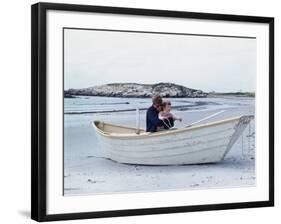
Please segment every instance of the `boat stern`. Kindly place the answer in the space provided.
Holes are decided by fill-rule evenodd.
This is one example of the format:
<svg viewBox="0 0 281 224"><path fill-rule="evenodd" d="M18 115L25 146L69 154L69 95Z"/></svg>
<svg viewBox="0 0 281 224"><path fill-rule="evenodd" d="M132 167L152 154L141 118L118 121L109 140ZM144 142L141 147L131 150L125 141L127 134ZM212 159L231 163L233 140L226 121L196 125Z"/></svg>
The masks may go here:
<svg viewBox="0 0 281 224"><path fill-rule="evenodd" d="M232 147L238 139L243 133L245 129L250 123L254 118L254 115L245 115L241 116L234 128L235 130L233 134L230 139L229 143L224 154L223 155L222 160L223 160Z"/></svg>

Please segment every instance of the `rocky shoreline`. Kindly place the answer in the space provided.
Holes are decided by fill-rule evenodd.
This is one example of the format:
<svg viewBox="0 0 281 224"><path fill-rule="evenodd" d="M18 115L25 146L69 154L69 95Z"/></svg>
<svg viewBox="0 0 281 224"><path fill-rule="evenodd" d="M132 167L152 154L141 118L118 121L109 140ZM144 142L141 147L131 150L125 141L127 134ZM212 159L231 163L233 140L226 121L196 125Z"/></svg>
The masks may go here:
<svg viewBox="0 0 281 224"><path fill-rule="evenodd" d="M154 95L158 94L163 97L172 98L179 98L183 97L190 98L202 98L207 97L208 94L200 90L188 88L184 86L171 83L144 84L132 83L111 83L113 84L108 84L79 89L71 89L64 91L64 96L68 98L80 95L89 96L97 96L116 97L120 97L143 98L148 98Z"/></svg>

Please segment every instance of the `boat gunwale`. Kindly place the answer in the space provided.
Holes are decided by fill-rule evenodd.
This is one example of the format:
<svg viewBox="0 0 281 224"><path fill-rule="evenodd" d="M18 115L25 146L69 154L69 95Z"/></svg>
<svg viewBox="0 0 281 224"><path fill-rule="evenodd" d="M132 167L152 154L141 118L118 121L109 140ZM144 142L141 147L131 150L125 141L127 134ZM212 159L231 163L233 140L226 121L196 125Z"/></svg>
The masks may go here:
<svg viewBox="0 0 281 224"><path fill-rule="evenodd" d="M99 134L105 137L112 138L126 139L131 138L131 139L135 138L156 137L170 135L178 133L181 133L198 129L222 124L232 122L237 120L238 121L242 117L248 115L240 115L242 116L238 116L218 121L214 121L206 124L201 124L189 127L182 128L178 129L164 131L154 132L146 132L138 134L133 133L116 134L102 131L96 124L101 123L115 127L126 128L132 130L136 130L135 128L127 127L118 125L110 124L97 120L91 122L92 125ZM143 128L139 130L143 131Z"/></svg>

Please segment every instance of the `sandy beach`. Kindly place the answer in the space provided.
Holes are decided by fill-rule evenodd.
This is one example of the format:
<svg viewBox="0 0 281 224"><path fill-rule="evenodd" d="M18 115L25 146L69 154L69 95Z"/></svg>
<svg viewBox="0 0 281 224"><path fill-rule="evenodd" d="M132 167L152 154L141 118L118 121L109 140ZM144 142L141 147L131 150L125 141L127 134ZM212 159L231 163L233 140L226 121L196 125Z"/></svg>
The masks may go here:
<svg viewBox="0 0 281 224"><path fill-rule="evenodd" d="M95 113L88 113L72 114L68 112L78 111L79 105L75 107L76 103L80 99L65 99L64 132L64 196L73 195L106 194L115 193L142 192L177 190L185 189L190 190L216 188L255 186L255 121L253 120L235 144L222 162L214 164L196 165L166 166L147 166L122 164L115 162L103 157L102 149L99 146L94 129L91 127L90 122L94 120L101 120L110 123L134 127L136 118L134 111L110 112L111 108L127 108L133 107L135 99L121 99L118 101L112 101L103 97L93 99L88 97L80 101L84 106L85 111L91 112L93 103L94 102L110 102L103 106L99 103L99 111ZM255 113L255 98L237 97L217 98L190 99L171 99L173 105L181 105L186 102L185 107L178 107L172 111L173 113L183 118L183 122L177 122L175 127L180 128L214 113L222 110L226 111L217 116L201 123L204 123L240 115L251 114ZM141 110L141 128L145 128L145 110ZM145 100L142 107L147 107L150 103L150 101Z"/></svg>

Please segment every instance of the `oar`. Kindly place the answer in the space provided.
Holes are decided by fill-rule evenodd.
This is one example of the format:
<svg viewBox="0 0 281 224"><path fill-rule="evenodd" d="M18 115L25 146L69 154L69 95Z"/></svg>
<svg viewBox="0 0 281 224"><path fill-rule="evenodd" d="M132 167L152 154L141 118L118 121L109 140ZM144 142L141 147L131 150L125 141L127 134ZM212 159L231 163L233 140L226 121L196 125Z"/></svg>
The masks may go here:
<svg viewBox="0 0 281 224"><path fill-rule="evenodd" d="M211 118L218 115L219 114L225 112L225 110L224 110L217 112L204 118L192 123L185 127L189 127L195 124L199 123L203 121Z"/></svg>

